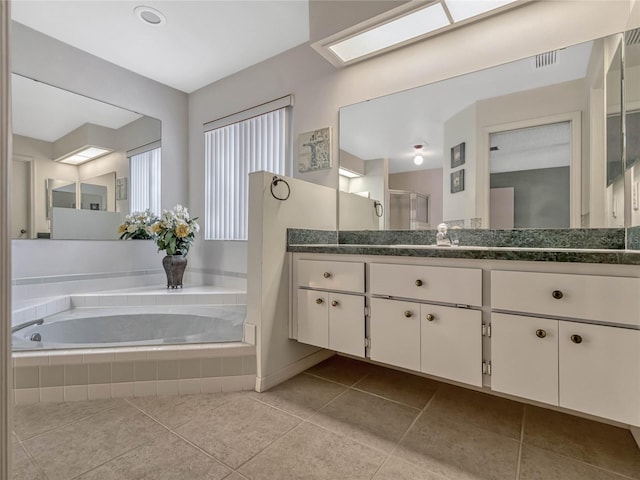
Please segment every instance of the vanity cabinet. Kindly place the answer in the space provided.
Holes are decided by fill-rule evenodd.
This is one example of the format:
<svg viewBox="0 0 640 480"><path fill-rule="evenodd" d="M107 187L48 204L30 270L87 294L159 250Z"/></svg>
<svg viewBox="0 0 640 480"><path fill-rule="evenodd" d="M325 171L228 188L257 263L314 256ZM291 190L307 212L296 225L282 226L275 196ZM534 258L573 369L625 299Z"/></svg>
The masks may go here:
<svg viewBox="0 0 640 480"><path fill-rule="evenodd" d="M482 311L467 308L471 306L479 307L482 302L482 273L480 269L371 263L370 268L370 291L372 296L370 318L370 359L477 386L482 386Z"/></svg>
<svg viewBox="0 0 640 480"><path fill-rule="evenodd" d="M365 357L365 316L364 277L364 264L355 262L326 262L303 260L298 263L297 315L298 341L360 357Z"/></svg>
<svg viewBox="0 0 640 480"><path fill-rule="evenodd" d="M493 390L634 425L640 425L640 330L631 328L638 324L637 303L639 280L635 278L547 274L527 272L492 271L492 309L521 309L518 313L493 312L491 318L491 386ZM523 290L515 299L507 284L514 288L530 285L533 289ZM635 294L621 298L613 294L617 289ZM532 317L551 313L563 318ZM617 305L611 304L611 295L617 301ZM529 297L539 300L534 303Z"/></svg>

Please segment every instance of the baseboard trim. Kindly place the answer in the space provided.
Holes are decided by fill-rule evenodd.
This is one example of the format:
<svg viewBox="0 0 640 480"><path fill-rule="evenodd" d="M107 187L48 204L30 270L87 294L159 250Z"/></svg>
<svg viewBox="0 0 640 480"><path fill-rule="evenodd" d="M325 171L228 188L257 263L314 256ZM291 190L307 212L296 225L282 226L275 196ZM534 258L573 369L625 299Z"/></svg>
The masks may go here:
<svg viewBox="0 0 640 480"><path fill-rule="evenodd" d="M256 392L263 392L295 376L313 366L329 358L335 354L335 352L329 350L321 349L308 356L301 359L287 366L273 374L263 377L256 376Z"/></svg>

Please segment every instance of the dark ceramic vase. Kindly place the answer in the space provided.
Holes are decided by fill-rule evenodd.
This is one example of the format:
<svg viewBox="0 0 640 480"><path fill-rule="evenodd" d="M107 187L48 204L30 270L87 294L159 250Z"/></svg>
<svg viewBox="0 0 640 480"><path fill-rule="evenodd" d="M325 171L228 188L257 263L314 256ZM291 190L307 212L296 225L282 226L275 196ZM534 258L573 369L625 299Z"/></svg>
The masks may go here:
<svg viewBox="0 0 640 480"><path fill-rule="evenodd" d="M162 263L167 277L167 288L183 288L183 277L187 264L187 258L180 254L174 255L166 255L163 259Z"/></svg>

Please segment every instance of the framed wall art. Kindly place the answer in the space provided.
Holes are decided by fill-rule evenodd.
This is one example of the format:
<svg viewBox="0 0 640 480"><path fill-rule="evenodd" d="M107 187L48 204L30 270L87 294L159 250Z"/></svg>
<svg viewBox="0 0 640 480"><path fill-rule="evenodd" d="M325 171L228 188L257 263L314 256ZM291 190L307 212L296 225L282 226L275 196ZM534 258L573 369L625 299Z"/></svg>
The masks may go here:
<svg viewBox="0 0 640 480"><path fill-rule="evenodd" d="M331 151L331 127L324 128L300 134L298 140L299 149L298 162L298 171L302 173L331 168L332 164Z"/></svg>
<svg viewBox="0 0 640 480"><path fill-rule="evenodd" d="M465 142L463 142L451 148L451 167L452 169L462 165L465 163Z"/></svg>
<svg viewBox="0 0 640 480"><path fill-rule="evenodd" d="M450 192L453 193L464 191L464 168L459 170L451 173L451 181Z"/></svg>

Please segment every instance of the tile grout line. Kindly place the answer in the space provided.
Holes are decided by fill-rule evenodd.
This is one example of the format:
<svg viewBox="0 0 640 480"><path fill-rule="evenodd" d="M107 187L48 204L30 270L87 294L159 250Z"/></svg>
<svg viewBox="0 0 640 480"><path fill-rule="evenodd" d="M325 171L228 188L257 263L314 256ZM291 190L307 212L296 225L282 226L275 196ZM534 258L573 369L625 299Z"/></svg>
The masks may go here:
<svg viewBox="0 0 640 480"><path fill-rule="evenodd" d="M37 460L17 436L14 431L13 434L20 448L24 451L26 455L28 460L34 465L45 480L48 480L49 478L45 471Z"/></svg>
<svg viewBox="0 0 640 480"><path fill-rule="evenodd" d="M515 480L519 480L521 473L521 464L523 448L524 435L526 419L526 413L527 411L526 406L523 406L523 410L521 426L520 439L519 443L517 459L516 468L516 473Z"/></svg>

